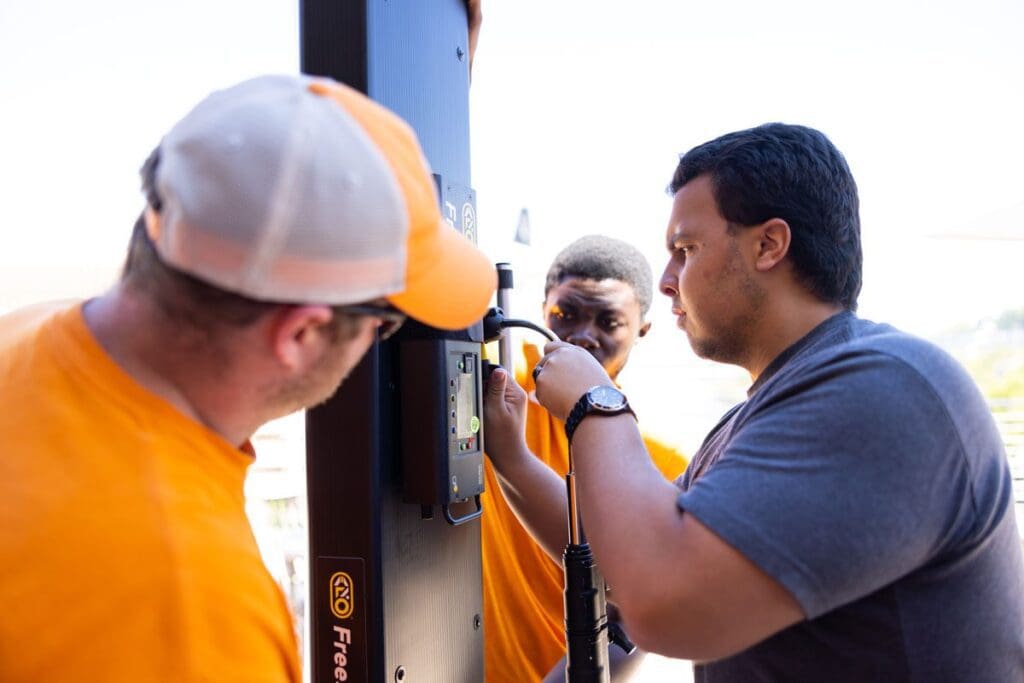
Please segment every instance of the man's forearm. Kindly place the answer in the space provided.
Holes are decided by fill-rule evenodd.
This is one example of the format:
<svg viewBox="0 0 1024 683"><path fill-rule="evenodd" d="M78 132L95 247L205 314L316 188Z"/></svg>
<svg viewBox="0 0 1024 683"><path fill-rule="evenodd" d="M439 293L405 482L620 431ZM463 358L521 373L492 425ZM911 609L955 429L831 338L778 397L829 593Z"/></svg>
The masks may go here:
<svg viewBox="0 0 1024 683"><path fill-rule="evenodd" d="M590 417L583 421L574 436L573 447L574 464L577 474L577 489L588 538L603 574L620 606L638 594L657 593L660 585L667 575L657 561L673 543L673 528L682 517L675 503L678 489L663 478L650 461L632 418L626 415L611 417Z"/></svg>
<svg viewBox="0 0 1024 683"><path fill-rule="evenodd" d="M696 660L717 659L732 655L805 618L804 611L793 595L778 581L676 504L680 491L662 478L645 457L642 439L628 415L585 419L574 436L577 488L590 544L632 640L644 649L674 657Z"/></svg>

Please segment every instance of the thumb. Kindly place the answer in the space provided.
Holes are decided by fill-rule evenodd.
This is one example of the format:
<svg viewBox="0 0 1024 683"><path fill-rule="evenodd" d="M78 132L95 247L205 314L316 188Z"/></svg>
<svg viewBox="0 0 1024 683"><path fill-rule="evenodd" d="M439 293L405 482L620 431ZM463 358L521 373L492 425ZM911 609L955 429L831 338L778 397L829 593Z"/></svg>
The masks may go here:
<svg viewBox="0 0 1024 683"><path fill-rule="evenodd" d="M504 393L508 377L507 373L502 367L497 367L492 371L487 388L489 394L496 397L500 396Z"/></svg>

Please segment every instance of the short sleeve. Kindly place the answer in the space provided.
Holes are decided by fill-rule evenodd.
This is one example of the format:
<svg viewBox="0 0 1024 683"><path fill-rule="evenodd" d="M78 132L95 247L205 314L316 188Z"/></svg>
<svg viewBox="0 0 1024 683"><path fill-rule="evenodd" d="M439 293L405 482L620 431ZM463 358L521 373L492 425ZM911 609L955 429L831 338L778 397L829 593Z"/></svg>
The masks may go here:
<svg viewBox="0 0 1024 683"><path fill-rule="evenodd" d="M924 377L900 360L876 351L846 354L773 386L767 385L749 401L718 461L679 496L677 504L787 588L811 618L871 593L915 569L967 531L972 513L970 483L962 448L946 408Z"/></svg>

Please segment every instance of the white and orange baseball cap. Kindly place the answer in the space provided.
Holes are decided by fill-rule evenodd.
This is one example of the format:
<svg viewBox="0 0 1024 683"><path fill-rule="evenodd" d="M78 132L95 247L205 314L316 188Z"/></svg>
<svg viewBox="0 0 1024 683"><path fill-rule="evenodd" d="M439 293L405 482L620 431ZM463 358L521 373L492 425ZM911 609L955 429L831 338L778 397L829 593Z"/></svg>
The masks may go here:
<svg viewBox="0 0 1024 683"><path fill-rule="evenodd" d="M415 319L435 327L459 330L482 318L497 284L494 266L476 246L442 220L430 170L411 128L393 113L354 90L331 80L298 76L262 76L210 95L174 126L161 142L155 185L162 202L160 213L146 211L147 230L162 261L215 286L258 300L339 305L385 299Z"/></svg>

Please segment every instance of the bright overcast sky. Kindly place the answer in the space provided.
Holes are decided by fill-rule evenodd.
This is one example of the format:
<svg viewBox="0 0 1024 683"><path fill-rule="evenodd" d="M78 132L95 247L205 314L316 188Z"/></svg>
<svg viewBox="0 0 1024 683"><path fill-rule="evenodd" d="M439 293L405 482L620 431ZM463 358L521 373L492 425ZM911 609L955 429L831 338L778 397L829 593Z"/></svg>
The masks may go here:
<svg viewBox="0 0 1024 683"><path fill-rule="evenodd" d="M523 276L530 316L540 302L539 278L554 252L576 236L597 231L631 240L648 253L657 273L670 199L663 193L679 152L725 132L774 120L806 124L824 130L845 154L860 185L866 268L861 313L925 334L1024 304L1024 166L1024 4L1018 0L815 2L709 2L484 0L485 19L472 87L473 186L477 189L481 244L497 259L512 259ZM182 0L170 2L4 0L0 7L0 92L4 92L0 141L0 311L41 298L93 295L111 282L141 200L136 169L163 132L209 90L261 72L295 71L298 66L297 3L277 0ZM655 301L656 350L681 348L662 301ZM529 207L535 241L530 251L509 243L520 208ZM1015 230L1019 240L981 239ZM977 239L937 238L952 233Z"/></svg>
<svg viewBox="0 0 1024 683"><path fill-rule="evenodd" d="M1024 235L1024 2L873 2L564 3L492 2L487 9L473 94L474 180L480 191L481 234L513 225L519 204L529 205L540 248L554 250L574 234L588 231L609 232L651 247L652 260L657 258L670 201L663 193L679 152L725 132L775 120L811 125L827 133L845 154L860 185L866 266L862 313L926 332L1024 303L1024 242L935 239L935 235L954 233L987 238L996 227L985 223L989 214L1016 206L1018 237Z"/></svg>

